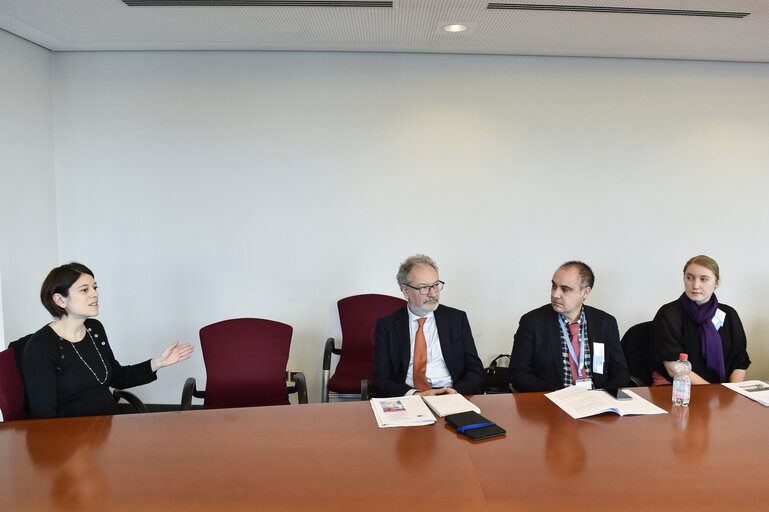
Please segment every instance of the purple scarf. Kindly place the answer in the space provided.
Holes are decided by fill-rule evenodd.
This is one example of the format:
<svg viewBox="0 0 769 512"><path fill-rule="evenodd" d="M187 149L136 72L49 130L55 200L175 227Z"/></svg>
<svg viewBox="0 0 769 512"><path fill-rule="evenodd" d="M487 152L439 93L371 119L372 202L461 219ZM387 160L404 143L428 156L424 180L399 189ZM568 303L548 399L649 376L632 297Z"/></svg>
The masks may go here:
<svg viewBox="0 0 769 512"><path fill-rule="evenodd" d="M688 314L698 326L702 342L702 353L706 361L706 367L716 372L719 377L719 382L725 382L725 369L722 340L719 333L712 321L718 306L718 301L714 293L708 302L700 305L688 298L685 292L679 298L679 300Z"/></svg>

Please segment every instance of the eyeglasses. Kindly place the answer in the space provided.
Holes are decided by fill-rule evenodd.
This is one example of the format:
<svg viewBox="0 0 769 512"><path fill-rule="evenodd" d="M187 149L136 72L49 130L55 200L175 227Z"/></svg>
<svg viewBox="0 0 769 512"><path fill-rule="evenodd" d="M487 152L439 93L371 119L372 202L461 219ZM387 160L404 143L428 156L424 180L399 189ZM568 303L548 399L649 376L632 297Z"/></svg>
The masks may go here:
<svg viewBox="0 0 769 512"><path fill-rule="evenodd" d="M434 284L429 286L415 287L408 284L404 284L408 287L413 289L418 290L421 295L428 295L431 290L442 291L445 282L439 280L438 282Z"/></svg>

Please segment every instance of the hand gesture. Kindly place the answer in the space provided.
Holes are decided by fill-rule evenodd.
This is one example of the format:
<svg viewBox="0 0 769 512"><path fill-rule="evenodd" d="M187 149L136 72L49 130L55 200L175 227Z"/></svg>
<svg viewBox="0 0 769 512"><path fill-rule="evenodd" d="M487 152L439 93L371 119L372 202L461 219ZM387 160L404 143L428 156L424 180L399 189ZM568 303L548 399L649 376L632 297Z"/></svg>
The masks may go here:
<svg viewBox="0 0 769 512"><path fill-rule="evenodd" d="M172 365L189 358L194 349L192 345L188 343L182 344L175 342L175 343L166 348L158 357L152 359L151 364L153 371L156 371L160 368Z"/></svg>

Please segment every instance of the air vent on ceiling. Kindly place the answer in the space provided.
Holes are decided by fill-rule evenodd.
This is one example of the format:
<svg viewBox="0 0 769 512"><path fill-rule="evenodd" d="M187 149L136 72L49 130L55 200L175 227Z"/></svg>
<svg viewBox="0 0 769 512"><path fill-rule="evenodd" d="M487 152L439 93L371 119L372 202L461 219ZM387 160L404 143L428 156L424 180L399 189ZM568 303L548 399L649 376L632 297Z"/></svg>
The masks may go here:
<svg viewBox="0 0 769 512"><path fill-rule="evenodd" d="M680 16L692 16L726 18L743 18L751 14L744 12L716 11L684 10L676 9L640 8L615 7L607 6L588 6L566 5L536 4L514 4L506 3L492 2L488 4L487 9L502 9L568 12L612 13L627 14L667 15Z"/></svg>
<svg viewBox="0 0 769 512"><path fill-rule="evenodd" d="M211 7L365 7L393 7L393 1L380 1L370 0L366 1L346 0L274 0L122 0L128 7L167 7L188 6Z"/></svg>

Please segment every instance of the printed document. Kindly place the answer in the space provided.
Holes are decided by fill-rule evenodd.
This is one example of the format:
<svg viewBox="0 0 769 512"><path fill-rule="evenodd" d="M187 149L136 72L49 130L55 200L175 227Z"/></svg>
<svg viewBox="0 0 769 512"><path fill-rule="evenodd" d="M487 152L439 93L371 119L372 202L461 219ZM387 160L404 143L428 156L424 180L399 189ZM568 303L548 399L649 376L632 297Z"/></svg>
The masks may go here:
<svg viewBox="0 0 769 512"><path fill-rule="evenodd" d="M666 414L667 412L625 388L621 390L632 398L629 400L618 400L602 390L588 390L576 385L556 391L544 395L557 405L574 419L578 419L596 415L606 412L613 412L621 416L630 415Z"/></svg>
<svg viewBox="0 0 769 512"><path fill-rule="evenodd" d="M736 392L760 403L765 406L769 406L769 385L760 380L752 380L738 383L721 383L726 387Z"/></svg>
<svg viewBox="0 0 769 512"><path fill-rule="evenodd" d="M435 423L436 419L425 404L419 395L418 395L390 398L372 398L370 401L375 417L380 428L390 427L427 425Z"/></svg>

